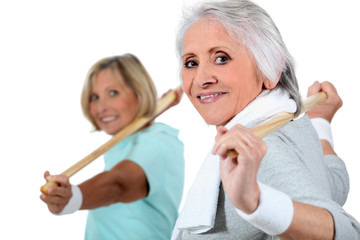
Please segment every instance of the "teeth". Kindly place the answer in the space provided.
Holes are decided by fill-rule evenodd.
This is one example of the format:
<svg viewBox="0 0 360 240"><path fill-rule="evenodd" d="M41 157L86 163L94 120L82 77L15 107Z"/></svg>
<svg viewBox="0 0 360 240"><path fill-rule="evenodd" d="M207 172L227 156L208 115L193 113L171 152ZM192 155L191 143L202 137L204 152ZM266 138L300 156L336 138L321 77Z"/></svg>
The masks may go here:
<svg viewBox="0 0 360 240"><path fill-rule="evenodd" d="M214 94L206 96L199 96L199 97L201 100L204 99L216 96L221 95L223 94L221 93L216 93L218 94Z"/></svg>
<svg viewBox="0 0 360 240"><path fill-rule="evenodd" d="M111 121L115 119L115 116L111 116L113 117L106 117L101 119L102 122L107 122Z"/></svg>

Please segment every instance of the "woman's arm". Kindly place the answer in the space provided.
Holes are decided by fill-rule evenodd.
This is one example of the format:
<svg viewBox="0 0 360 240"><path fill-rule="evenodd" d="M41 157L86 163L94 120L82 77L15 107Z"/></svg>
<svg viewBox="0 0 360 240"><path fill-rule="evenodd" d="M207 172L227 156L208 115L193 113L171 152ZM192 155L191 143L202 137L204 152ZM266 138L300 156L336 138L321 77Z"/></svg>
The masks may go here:
<svg viewBox="0 0 360 240"><path fill-rule="evenodd" d="M290 226L284 233L278 235L280 239L288 240L303 239L309 239L330 240L334 239L335 234L335 230L334 221L331 214L325 209L308 204L303 203L295 201L293 201L294 213Z"/></svg>
<svg viewBox="0 0 360 240"><path fill-rule="evenodd" d="M213 154L217 154L221 157L220 166L221 177L224 189L233 205L250 218L245 218L253 220L255 216L260 216L260 219L264 219L258 210L266 200L260 201L263 192L258 183L256 177L261 162L267 151L262 139L258 138L243 126L238 125L229 130L222 128L218 128L218 134L216 138L216 143L213 149ZM285 197L285 202L289 207L285 215L289 221L283 225L283 219L281 214L271 214L275 211L269 211L271 216L265 216L271 221L275 221L279 220L279 224L274 224L274 228L270 226L269 222L265 222L265 228L249 222L261 230L271 235L277 235L283 239L333 239L335 235L335 229L334 220L332 216L326 209L312 205L291 200L286 194L282 193ZM355 234L359 225L351 226L351 222L347 225L348 219L344 216L345 225L350 227L346 230L351 234ZM226 152L231 149L235 149L239 154L236 160L226 156ZM281 210L287 209L283 205L277 206L281 203L275 201L274 206ZM281 173L281 165L279 170Z"/></svg>
<svg viewBox="0 0 360 240"><path fill-rule="evenodd" d="M147 196L149 190L146 176L142 168L137 164L131 161L126 160L117 164L109 171L101 173L79 185L80 188L83 195L83 201L81 209L92 209L108 205L119 202L132 202L143 198Z"/></svg>
<svg viewBox="0 0 360 240"><path fill-rule="evenodd" d="M307 111L307 115L308 115L310 119L314 119L318 118L326 120L330 124L337 111L341 108L343 104L342 100L338 94L336 88L331 83L326 81L321 83L316 80L308 89L307 97L322 91L326 92L328 98L322 103L321 103ZM336 155L334 150L330 143L332 140L329 143L329 139L320 139L322 146L324 155ZM327 129L316 129L320 137L325 136L331 136L331 129L329 128L327 133L323 133L321 132Z"/></svg>
<svg viewBox="0 0 360 240"><path fill-rule="evenodd" d="M337 155L331 145L327 140L321 139L320 140L322 146L323 154L326 155Z"/></svg>
<svg viewBox="0 0 360 240"><path fill-rule="evenodd" d="M338 110L342 107L343 103L335 87L329 82L323 82L321 83L316 81L314 84L309 87L307 95L310 96L319 92L320 91L324 91L327 95L327 99L323 102L309 110L307 114L311 120L319 136L324 156L324 162L327 168L327 174L331 186L332 199L342 206L345 204L348 194L350 186L348 173L344 162L339 158L330 142L333 142L330 124Z"/></svg>
<svg viewBox="0 0 360 240"><path fill-rule="evenodd" d="M81 209L91 209L112 204L118 202L131 202L146 197L149 190L146 176L142 168L137 164L131 161L124 160L116 165L110 170L99 174L79 185L82 195L82 200ZM50 175L47 171L44 176L47 181L52 181L58 183L58 186L50 187L47 195L43 194L39 197L48 205L50 212L57 214L61 212L68 203L72 196L71 185L68 178L63 175Z"/></svg>

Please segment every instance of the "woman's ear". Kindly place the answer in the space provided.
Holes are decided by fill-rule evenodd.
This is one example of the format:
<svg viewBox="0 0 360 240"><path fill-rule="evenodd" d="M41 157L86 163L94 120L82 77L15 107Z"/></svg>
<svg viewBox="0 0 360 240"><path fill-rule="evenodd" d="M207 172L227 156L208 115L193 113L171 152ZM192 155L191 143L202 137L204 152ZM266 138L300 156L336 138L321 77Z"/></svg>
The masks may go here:
<svg viewBox="0 0 360 240"><path fill-rule="evenodd" d="M266 89L271 90L275 88L280 79L282 72L279 72L279 73L276 80L274 81L272 81L266 78L266 80L265 78L263 84Z"/></svg>

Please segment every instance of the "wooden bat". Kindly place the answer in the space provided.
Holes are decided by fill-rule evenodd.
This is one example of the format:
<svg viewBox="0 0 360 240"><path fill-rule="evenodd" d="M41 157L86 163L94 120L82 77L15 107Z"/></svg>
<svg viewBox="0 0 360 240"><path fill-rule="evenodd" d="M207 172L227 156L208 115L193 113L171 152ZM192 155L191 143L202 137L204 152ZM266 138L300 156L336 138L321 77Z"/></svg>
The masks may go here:
<svg viewBox="0 0 360 240"><path fill-rule="evenodd" d="M294 114L292 113L285 112L281 112L268 119L251 129L252 132L257 136L261 138L262 138L269 134L275 130L283 126L291 120L294 119ZM303 101L303 109L301 110L301 114L304 113L314 106L324 101L327 97L326 93L324 92L320 92L307 98ZM238 154L235 150L229 150L227 153L228 156L232 158L236 158Z"/></svg>
<svg viewBox="0 0 360 240"><path fill-rule="evenodd" d="M60 174L68 177L72 176L93 161L103 154L122 140L128 136L134 133L143 127L154 119L162 113L167 110L168 107L173 103L174 103L177 98L176 90L172 90L164 96L158 101L156 110L153 116L149 117L144 117L136 119L116 134L108 141L104 144L88 155ZM48 182L40 188L41 192L47 194L49 186L57 186L58 184L54 182Z"/></svg>

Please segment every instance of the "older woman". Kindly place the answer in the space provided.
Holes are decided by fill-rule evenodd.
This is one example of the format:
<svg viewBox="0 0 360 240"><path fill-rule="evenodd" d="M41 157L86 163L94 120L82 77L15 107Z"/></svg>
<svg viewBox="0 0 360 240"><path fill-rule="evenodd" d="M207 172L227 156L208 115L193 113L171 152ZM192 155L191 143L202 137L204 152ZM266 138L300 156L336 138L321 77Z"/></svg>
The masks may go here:
<svg viewBox="0 0 360 240"><path fill-rule="evenodd" d="M169 239L178 214L178 208L182 197L184 174L183 144L178 138L178 130L162 123L152 122L136 133L128 137L109 150L104 156L105 164L105 171L77 186L70 184L67 176L45 174L46 181L58 182L59 187L50 187L47 194L41 195L41 199L47 204L50 211L56 214L65 214L72 213L80 209L90 209L87 220L85 239L165 239ZM127 54L99 60L89 71L84 86L82 96L82 107L85 115L93 125L96 130L102 130L112 136L125 127L136 118L152 116L156 108L157 96L155 87L149 75L141 63L134 55Z"/></svg>
<svg viewBox="0 0 360 240"><path fill-rule="evenodd" d="M293 59L287 50L278 30L270 17L262 8L247 0L229 0L216 2L204 2L194 7L190 13L185 16L178 34L177 46L182 65L181 70L184 90L194 106L208 124L215 125L218 131L214 145L204 162L190 191L173 233L173 239L335 239L360 239L360 224L341 208L346 198L346 189L342 197L336 196L332 184L336 184L335 189L341 189L343 183L347 182L347 174L343 162L335 155L324 155L318 136L306 115L290 123L262 139L255 136L249 129L275 114L284 111L299 114L302 104L294 69ZM324 154L333 153L331 146L324 141ZM236 150L238 156L232 159L226 155L229 150ZM308 90L316 91L322 87L318 83ZM323 83L323 89L331 88L328 83Z"/></svg>

